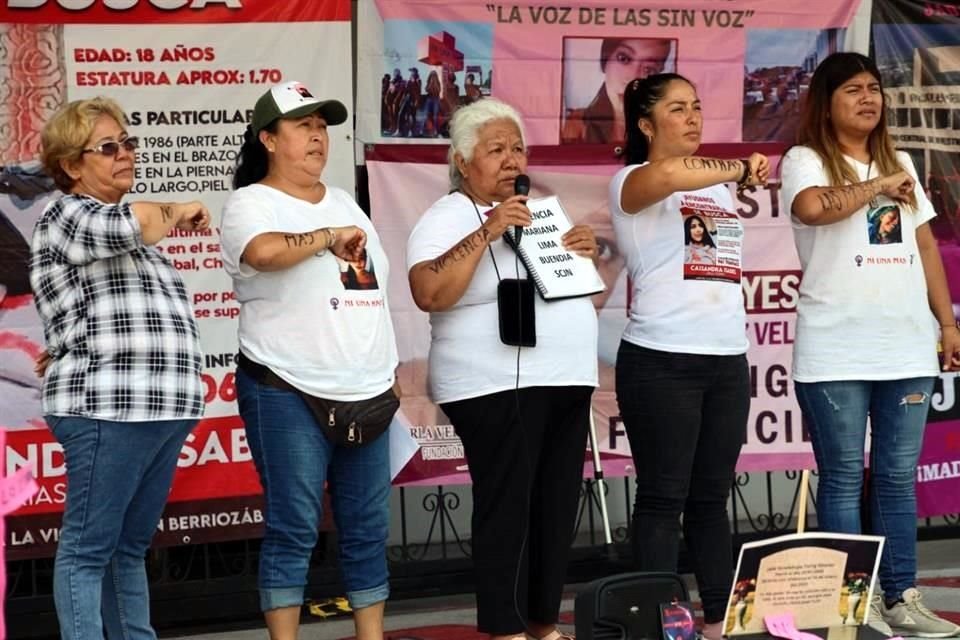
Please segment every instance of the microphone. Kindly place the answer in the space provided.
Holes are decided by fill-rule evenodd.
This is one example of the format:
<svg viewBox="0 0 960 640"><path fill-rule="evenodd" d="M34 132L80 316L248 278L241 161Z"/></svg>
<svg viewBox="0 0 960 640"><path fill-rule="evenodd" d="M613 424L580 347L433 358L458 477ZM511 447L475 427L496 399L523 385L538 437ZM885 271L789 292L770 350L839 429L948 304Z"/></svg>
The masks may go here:
<svg viewBox="0 0 960 640"><path fill-rule="evenodd" d="M530 179L526 174L521 174L516 177L514 187L515 195L528 195L530 190ZM517 245L519 245L523 231L523 227L518 224L515 228L515 241Z"/></svg>

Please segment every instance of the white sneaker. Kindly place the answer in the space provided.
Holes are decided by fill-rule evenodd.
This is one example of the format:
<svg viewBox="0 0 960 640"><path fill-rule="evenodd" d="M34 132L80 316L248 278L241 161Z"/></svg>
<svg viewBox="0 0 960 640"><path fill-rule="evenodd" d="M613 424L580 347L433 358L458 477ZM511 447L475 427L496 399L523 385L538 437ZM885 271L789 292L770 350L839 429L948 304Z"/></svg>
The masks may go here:
<svg viewBox="0 0 960 640"><path fill-rule="evenodd" d="M883 618L893 631L899 635L926 638L945 638L960 635L960 626L939 617L921 603L921 593L915 588L909 588L902 593L901 600L889 608L882 604Z"/></svg>
<svg viewBox="0 0 960 640"><path fill-rule="evenodd" d="M881 593L874 593L873 597L870 603L867 621L867 625L889 638L893 636L894 634L890 626L884 619L882 597Z"/></svg>

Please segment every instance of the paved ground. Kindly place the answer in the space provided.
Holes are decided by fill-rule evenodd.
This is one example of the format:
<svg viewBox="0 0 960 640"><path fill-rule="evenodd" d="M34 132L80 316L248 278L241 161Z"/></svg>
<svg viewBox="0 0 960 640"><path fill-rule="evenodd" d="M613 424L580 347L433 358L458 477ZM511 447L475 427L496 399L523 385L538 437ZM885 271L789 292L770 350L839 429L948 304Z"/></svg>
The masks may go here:
<svg viewBox="0 0 960 640"><path fill-rule="evenodd" d="M922 542L919 546L919 582L926 606L960 624L960 541L956 540ZM461 625L472 628L475 623L474 599L471 594L396 601L388 601L385 627L389 631L439 625ZM334 640L352 637L354 631L351 617L343 617L308 623L301 629L302 640ZM195 640L264 640L267 636L263 626L253 629L177 637ZM562 603L562 621L572 622L574 586ZM458 633L448 632L443 634L445 639L466 638L474 634L460 629ZM572 625L564 628L572 632Z"/></svg>

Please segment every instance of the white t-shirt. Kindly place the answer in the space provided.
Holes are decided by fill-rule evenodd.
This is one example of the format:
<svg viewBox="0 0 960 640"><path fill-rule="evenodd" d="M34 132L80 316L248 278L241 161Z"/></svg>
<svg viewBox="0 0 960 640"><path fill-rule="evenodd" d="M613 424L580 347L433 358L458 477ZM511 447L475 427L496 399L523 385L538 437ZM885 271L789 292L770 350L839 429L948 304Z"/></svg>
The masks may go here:
<svg viewBox="0 0 960 640"><path fill-rule="evenodd" d="M741 285L743 229L727 186L719 185L690 192L676 192L635 214L626 214L620 206L622 187L628 175L642 164L623 167L614 177L609 188L609 204L618 245L626 261L632 285L628 324L622 338L632 344L660 351L709 355L737 355L747 352L746 321Z"/></svg>
<svg viewBox="0 0 960 640"><path fill-rule="evenodd" d="M936 216L918 181L915 190L919 208L913 212L884 196L877 197L875 207L867 205L846 219L829 225L807 226L792 216L794 238L803 271L800 293L793 361L793 378L801 383L834 380L885 380L937 375L935 322L927 300L927 288L916 239L916 228ZM781 210L791 211L794 198L806 188L830 185L821 157L808 147L793 147L782 160ZM880 175L877 169L847 157L861 181ZM907 153L897 152L898 160L915 179L918 177Z"/></svg>
<svg viewBox="0 0 960 640"><path fill-rule="evenodd" d="M429 354L429 384L433 401L443 403L477 397L515 388L517 381L517 347L503 344L499 336L497 294L498 278L489 251L485 251L468 287L459 301L447 311L430 313L431 343ZM535 293L536 347L520 347L519 372L519 387L548 386L598 386L597 343L598 339L597 316L589 297L545 302ZM425 212L412 231L407 244L407 270L417 264L441 256L482 224L471 200L457 191L440 199ZM501 278L526 278L526 271L503 240L499 239L490 245ZM479 207L480 217L492 207Z"/></svg>
<svg viewBox="0 0 960 640"><path fill-rule="evenodd" d="M315 205L259 183L232 192L225 204L221 223L222 261L231 277L241 309L239 321L239 348L253 360L268 366L290 384L309 394L334 400L349 401L370 398L388 389L393 383L398 356L386 295L389 267L381 243L369 219L344 190L328 186L324 198ZM301 233L324 227L348 226L357 225L367 233L366 263L356 265L342 261L331 252L309 258L288 269L262 273L239 260L248 243L256 236L268 232Z"/></svg>

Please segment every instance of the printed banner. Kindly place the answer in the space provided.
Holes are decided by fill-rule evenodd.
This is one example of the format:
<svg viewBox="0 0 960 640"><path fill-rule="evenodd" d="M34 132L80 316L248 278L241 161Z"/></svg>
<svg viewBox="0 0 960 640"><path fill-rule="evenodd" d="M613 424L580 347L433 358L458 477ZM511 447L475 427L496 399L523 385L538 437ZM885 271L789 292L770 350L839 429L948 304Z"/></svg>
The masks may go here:
<svg viewBox="0 0 960 640"><path fill-rule="evenodd" d="M633 465L613 394L613 364L626 317L627 289L624 262L614 242L606 200L609 178L622 164L617 152L625 134L621 96L628 81L656 72L679 71L695 83L704 108L704 142L727 145L712 150L729 158L760 151L777 157L794 137L797 115L814 68L827 54L843 49L867 50L869 16L858 1L816 0L801 7L787 0L715 2L693 0L683 3L582 1L565 7L532 3L441 2L437 0L360 0L358 7L358 141L378 144L367 152L372 214L392 260L403 264L406 236L419 215L449 188L444 163L444 148L422 147L425 141L447 146L449 116L455 108L490 94L506 101L521 111L530 145L534 195L557 194L574 221L592 223L601 241L601 272L608 290L593 298L600 317L600 388L593 398L607 473L630 473ZM746 228L743 240L730 212L708 211L707 203L690 203L688 222L704 227L703 241L689 241L688 276L742 280L748 313L753 404L741 469L799 468L813 463L789 378L799 269L787 218L778 211L778 184L762 189L749 188L735 198L738 214ZM390 290L402 361L403 411L422 449L399 477L408 482L431 482L439 475L448 480L466 477L462 449L447 421L426 396L426 356L430 341L426 315L415 308L401 272Z"/></svg>
<svg viewBox="0 0 960 640"><path fill-rule="evenodd" d="M684 2L583 0L562 6L523 0L503 3L435 0L360 0L358 7L358 140L368 143L423 141L447 136L450 113L457 107L489 94L509 102L523 114L530 145L585 144L621 145L625 133L621 97L629 80L660 72L679 72L694 81L704 102L705 143L793 141L798 109L816 64L831 52L848 49L867 51L867 33L851 28L860 0L812 0L801 5L787 0L688 0Z"/></svg>
<svg viewBox="0 0 960 640"><path fill-rule="evenodd" d="M882 75L889 109L887 124L898 148L909 153L927 193L938 215L930 224L937 239L947 276L955 316L960 317L960 8L955 3L921 0L873 0L872 19L872 52ZM957 375L942 375L933 397L917 478L918 505L922 516L960 512L960 410L956 407Z"/></svg>
<svg viewBox="0 0 960 640"><path fill-rule="evenodd" d="M778 208L779 184L772 182L764 188L748 188L733 197L743 226L742 284L747 314L748 353L752 392L746 439L738 465L740 471L815 468L809 435L804 427L790 377L796 310L801 277L788 216ZM606 476L633 475L629 446L616 404L613 369L619 340L626 322L627 282L624 260L616 245L607 204L607 185L617 166L577 165L572 157L563 165L554 148L533 148L528 172L532 181L531 196L557 195L574 223L589 223L596 232L600 249L599 271L608 289L592 298L599 315L599 356L600 386L592 398L602 461ZM469 481L463 447L445 416L428 398L426 361L430 340L428 316L414 305L403 269L397 269L389 290L401 364L397 374L403 390L401 418L421 447L397 478L399 484L455 484ZM417 219L448 187L443 148L407 147L402 155L387 145L371 149L367 161L373 218L392 264L405 265L406 240ZM946 373L937 380L917 476L918 511L921 517L960 512L960 373ZM736 155L740 145L703 148L705 155ZM403 162L399 158L418 156L421 162ZM593 473L589 459L585 474Z"/></svg>
<svg viewBox="0 0 960 640"><path fill-rule="evenodd" d="M744 227L742 280L748 315L747 330L751 342L750 365L753 394L747 439L739 465L741 470L796 469L813 464L808 435L804 432L789 376L800 274L788 218L778 210L778 184L772 183L764 188L748 188L733 198ZM557 195L574 224L589 223L596 233L600 250L599 272L607 288L592 298L599 315L600 387L594 395L594 408L605 475L625 475L634 472L628 444L614 395L614 365L622 331L626 323L627 283L624 258L617 247L607 206L607 187L618 166L579 165L573 157L562 164L554 149L533 148L528 173L532 181L531 196ZM421 448L397 479L407 483L448 483L468 480L462 446L442 412L427 397L426 362L430 339L428 316L414 305L403 269L396 269L389 291L401 363L398 375L403 389L402 412ZM406 238L422 212L448 190L448 175L441 148L407 147L407 154L417 153L428 162L391 161L391 149L378 146L366 157L373 218L392 264L405 265ZM734 145L703 151L735 155L744 148Z"/></svg>
<svg viewBox="0 0 960 640"><path fill-rule="evenodd" d="M372 214L395 260L402 260L406 234L419 214L447 189L440 150L435 155L416 144L447 144L449 114L457 107L489 94L515 105L524 117L528 143L538 148L530 159L537 195L557 193L574 220L594 223L603 248L608 291L595 299L601 319L601 384L594 401L608 473L631 473L629 451L613 398L612 363L625 319L626 287L622 261L611 238L606 201L606 182L620 165L617 150L625 130L619 105L625 84L634 77L676 70L693 81L703 102L705 143L742 143L716 155L742 156L756 150L776 157L794 139L800 105L815 67L826 55L839 50L868 51L870 3L850 2L725 2L684 2L682 7L652 2L581 2L565 7L526 2L507 3L363 0L358 3L358 141L378 144L368 152ZM800 272L787 219L778 210L776 183L763 190L748 190L736 199L745 228L741 265L728 264L731 274L739 265L747 308L753 402L740 470L789 469L813 465L812 456L789 376ZM954 301L960 300L960 251L955 251L957 231L957 172L944 129L958 130L955 101L949 91L931 92L927 86L956 85L957 64L948 44L957 45L956 12L948 3L875 1L873 32L881 58L876 14L891 5L910 5L915 9L898 11L890 46L918 78L913 61L917 45L937 49L921 53L927 80L908 83L914 90L900 94L890 124L900 146L911 149L921 175L931 175L927 191L941 215L936 221L944 259ZM405 385L404 412L422 449L400 477L411 482L455 481L466 477L462 449L447 421L426 397L424 358L430 342L425 316L412 305L404 281L391 284L391 298L398 329ZM919 475L929 483L943 483L956 476L946 457L956 458L953 426L930 431ZM927 499L921 485L919 510L926 515L957 511L960 506ZM718 260L720 250L690 251L690 275L695 261ZM957 380L944 375L937 386L951 403ZM702 221L709 237L720 240L722 224L716 218ZM935 21L922 38L901 23ZM726 237L725 251L734 255L734 238ZM930 422L941 420L935 402Z"/></svg>
<svg viewBox="0 0 960 640"><path fill-rule="evenodd" d="M30 469L22 469L17 472L0 478L0 593L6 593L7 580L6 571L6 553L7 527L6 516L18 509L38 489ZM5 612L0 611L0 638L6 638ZM5 451L6 435L4 430L0 428L0 451Z"/></svg>
<svg viewBox="0 0 960 640"><path fill-rule="evenodd" d="M9 521L7 540L10 558L51 554L66 490L62 451L47 429L40 414L40 381L33 373L33 360L42 349L43 335L26 274L32 228L47 202L58 195L38 164L41 128L53 113L67 101L101 95L115 99L130 117L129 132L141 139L132 198L159 201L203 200L214 216L209 232L172 231L159 247L181 272L192 298L205 356L206 417L191 435L179 459L179 469L157 541L158 545L252 536L261 527L259 485L236 409L234 379L238 307L229 278L221 265L218 231L221 208L231 188L236 157L256 99L274 83L299 79L318 97L339 99L352 108L351 11L349 0L296 0L279 4L262 0L96 0L5 0L0 25L0 174L0 425L10 430L4 459L6 476L28 466L34 470L40 489ZM330 127L330 156L323 179L353 193L354 169L351 126Z"/></svg>

